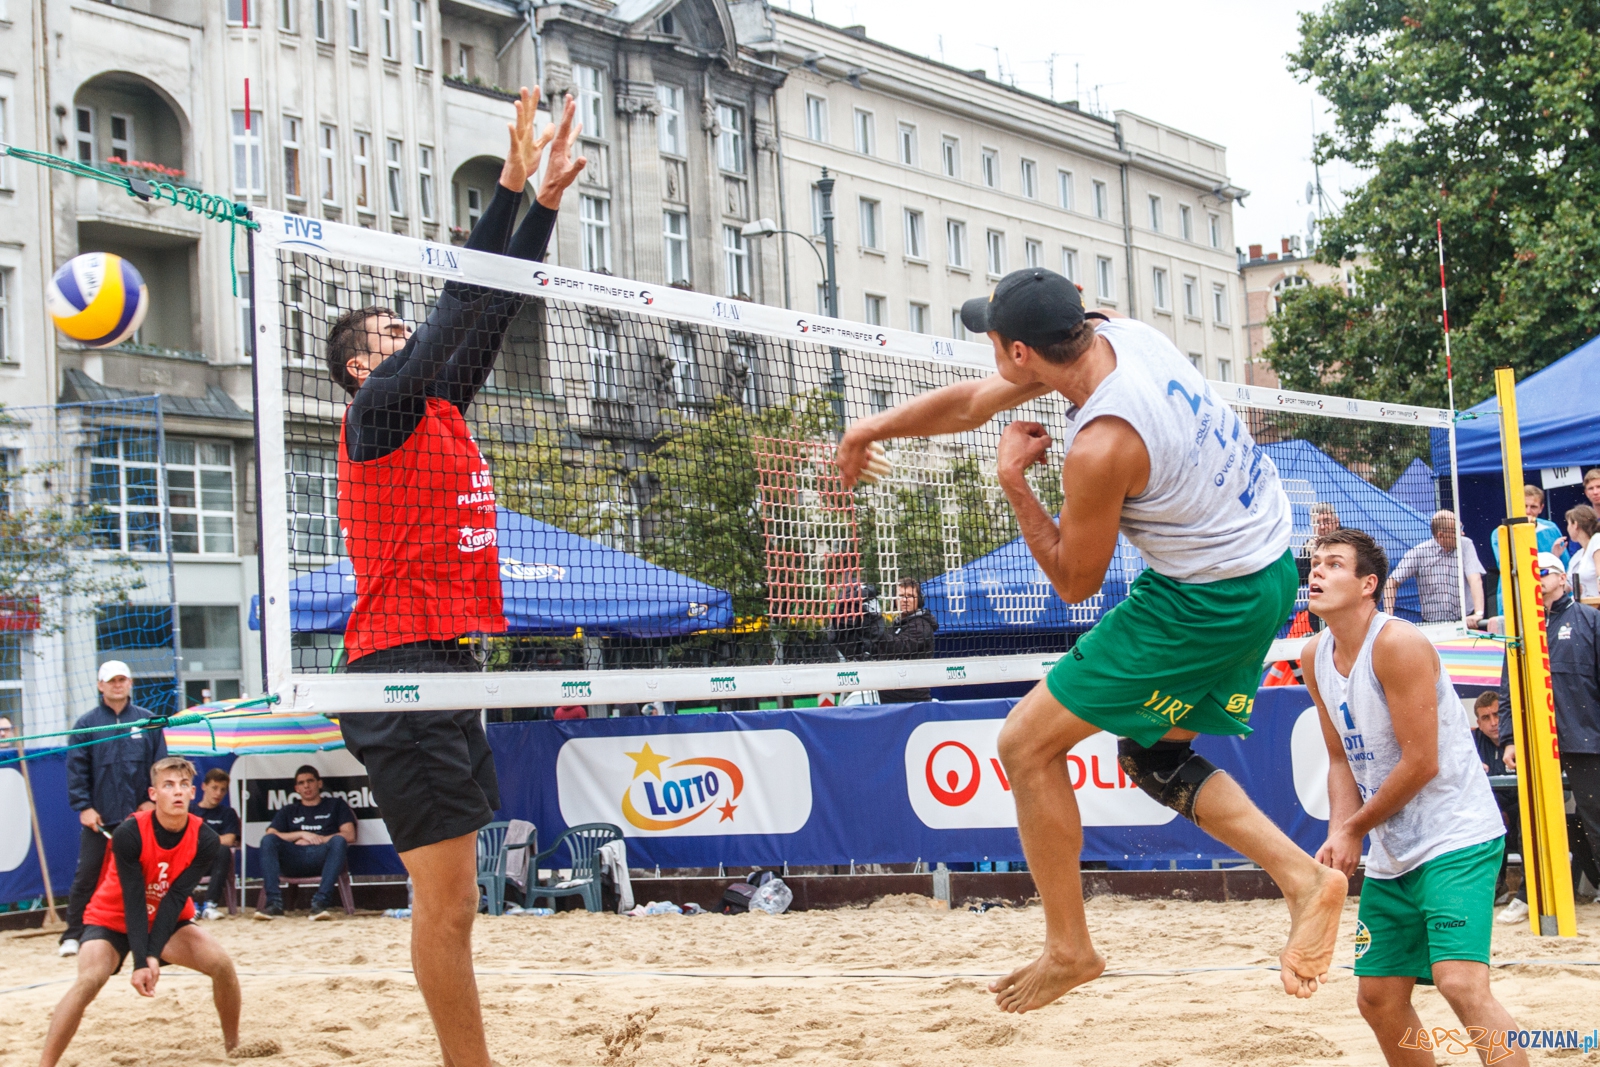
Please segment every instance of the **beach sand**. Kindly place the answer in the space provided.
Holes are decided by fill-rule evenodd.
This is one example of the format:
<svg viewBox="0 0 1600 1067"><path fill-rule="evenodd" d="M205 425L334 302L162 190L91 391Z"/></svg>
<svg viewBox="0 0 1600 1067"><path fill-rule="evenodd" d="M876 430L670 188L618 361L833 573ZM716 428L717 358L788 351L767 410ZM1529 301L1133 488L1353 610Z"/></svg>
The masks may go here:
<svg viewBox="0 0 1600 1067"><path fill-rule="evenodd" d="M1346 968L1308 1002L1285 997L1273 965L1288 928L1282 902L1192 903L1098 898L1089 903L1090 923L1109 967L1107 975L1035 1014L1004 1016L983 988L989 977L1033 958L1041 943L1044 917L1038 907L950 911L913 897L887 899L872 907L785 915L621 917L570 912L549 918L480 916L475 931L476 960L491 1053L499 1065L666 1065L865 1062L923 1067L988 1064L1196 1067L1207 1065L1383 1064L1355 1005L1355 980ZM311 925L301 913L269 924L240 918L205 925L230 951L241 973L245 1002L242 1038L275 1041L282 1051L252 1062L305 1065L438 1064L438 1052L426 1011L407 969L411 922L364 915ZM226 1063L205 978L168 967L153 1001L138 998L123 973L106 985L63 1062L84 1067ZM74 972L75 961L56 958L54 938L4 935L0 947L0 1067L35 1063L49 1012ZM1495 969L1493 988L1521 1025L1590 1031L1600 1024L1600 968L1536 962ZM1580 904L1577 939L1536 938L1523 926L1495 929L1496 960L1600 960L1600 905ZM1442 998L1422 987L1415 1002L1429 1026L1457 1026ZM1336 963L1350 964L1357 905L1348 903ZM1185 975L1126 973L1200 967L1246 968ZM1564 1063L1600 1064L1600 1053L1555 1053ZM1439 1064L1473 1064L1476 1056L1438 1053Z"/></svg>

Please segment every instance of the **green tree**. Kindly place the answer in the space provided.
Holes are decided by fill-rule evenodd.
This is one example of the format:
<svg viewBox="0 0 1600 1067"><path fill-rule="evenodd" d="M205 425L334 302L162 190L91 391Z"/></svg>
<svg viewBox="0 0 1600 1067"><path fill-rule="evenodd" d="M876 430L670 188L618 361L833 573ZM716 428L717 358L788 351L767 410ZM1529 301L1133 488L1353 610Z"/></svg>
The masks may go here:
<svg viewBox="0 0 1600 1067"><path fill-rule="evenodd" d="M1492 368L1506 363L1524 377L1571 350L1600 329L1600 287L1591 278L1600 250L1600 93L1600 3L1571 0L1332 0L1317 12L1302 15L1300 44L1290 67L1331 101L1337 124L1316 146L1320 161L1341 159L1370 174L1338 213L1325 220L1319 257L1331 263L1365 253L1372 265L1358 273L1355 297L1324 287L1288 295L1266 354L1287 387L1443 406L1446 396L1434 220L1441 220L1446 234L1457 405L1464 407L1492 393Z"/></svg>
<svg viewBox="0 0 1600 1067"><path fill-rule="evenodd" d="M511 436L505 424L495 420L482 435L486 457L491 465L498 501L506 508L590 539L611 533L618 518L618 505L627 499L627 471L607 441L586 444L558 420L543 415L533 416Z"/></svg>

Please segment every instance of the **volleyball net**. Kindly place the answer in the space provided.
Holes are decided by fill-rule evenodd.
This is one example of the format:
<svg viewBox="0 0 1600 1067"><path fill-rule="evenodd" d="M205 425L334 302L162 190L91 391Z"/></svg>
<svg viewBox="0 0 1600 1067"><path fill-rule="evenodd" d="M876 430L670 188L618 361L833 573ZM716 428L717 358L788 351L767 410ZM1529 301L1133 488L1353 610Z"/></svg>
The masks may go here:
<svg viewBox="0 0 1600 1067"><path fill-rule="evenodd" d="M1060 439L1069 407L1058 395L1039 399L968 434L886 442L893 473L876 484L845 489L831 456L847 423L931 389L993 372L990 345L826 318L680 288L599 275L265 211L252 250L264 583L259 616L270 688L296 709L339 712L396 706L520 708L661 701L683 708L781 706L876 693L1035 679L1125 596L1143 561L1121 540L1100 591L1080 604L1064 604L1028 552L995 475L999 435L1009 419L1035 419ZM1447 412L1210 382L1276 464L1294 508L1294 546L1300 554L1319 523L1366 528L1395 562L1429 538L1432 513L1451 507ZM337 452L349 394L329 370L329 327L348 311L381 307L421 333L416 348L440 368L435 396L460 409L488 474L439 433L415 431L425 400L406 398L362 424L363 472L341 514ZM484 662L483 678L345 674L344 663L376 642L461 633L462 619L484 634L471 645ZM358 584L377 570L399 576L398 590L351 630ZM1400 587L1397 612L1415 619L1438 614L1426 574ZM1029 477L1048 508L1061 505L1059 447ZM388 491L384 464L428 469L426 492ZM1286 656L1309 629L1303 599L1280 629Z"/></svg>

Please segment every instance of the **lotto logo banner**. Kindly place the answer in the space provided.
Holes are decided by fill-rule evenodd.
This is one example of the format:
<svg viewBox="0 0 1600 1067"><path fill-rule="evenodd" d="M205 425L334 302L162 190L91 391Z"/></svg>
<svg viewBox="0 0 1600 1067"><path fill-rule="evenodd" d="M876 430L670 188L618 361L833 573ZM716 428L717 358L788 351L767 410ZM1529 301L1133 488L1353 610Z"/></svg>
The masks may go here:
<svg viewBox="0 0 1600 1067"><path fill-rule="evenodd" d="M603 737L578 737L565 741L556 758L556 777L560 810L566 825L605 821L620 826L628 837L678 837L793 834L804 828L812 812L810 761L804 743L789 730L769 729Z"/></svg>
<svg viewBox="0 0 1600 1067"><path fill-rule="evenodd" d="M922 723L911 732L905 747L906 786L912 809L923 824L932 829L1014 828L1018 823L1010 785L999 758L997 741L1004 719L978 719ZM1161 826L1172 820L1178 813L1154 801L1122 773L1117 763L1116 738L1101 732L1079 744L1066 758L1084 826Z"/></svg>

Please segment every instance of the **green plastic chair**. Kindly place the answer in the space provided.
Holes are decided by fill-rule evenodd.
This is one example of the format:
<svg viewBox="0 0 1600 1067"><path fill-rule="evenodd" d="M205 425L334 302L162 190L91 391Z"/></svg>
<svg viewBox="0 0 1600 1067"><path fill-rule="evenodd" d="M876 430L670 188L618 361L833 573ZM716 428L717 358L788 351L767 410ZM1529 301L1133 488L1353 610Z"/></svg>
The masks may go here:
<svg viewBox="0 0 1600 1067"><path fill-rule="evenodd" d="M499 916L504 914L506 881L509 853L520 849L537 850L537 830L531 832L525 842L518 844L508 844L506 840L510 824L504 821L496 821L478 831L476 842L477 866L477 884L483 891L489 915Z"/></svg>
<svg viewBox="0 0 1600 1067"><path fill-rule="evenodd" d="M553 909L557 897L582 896L587 912L602 911L599 851L606 843L623 840L623 832L615 824L591 823L572 827L562 833L548 849L537 853L530 861L530 880L527 896L530 907L540 900L549 900ZM554 855L565 848L570 858L571 879L577 884L559 887L553 884L556 880L553 872L550 885L539 882L536 876L543 860ZM558 869L561 864L550 864Z"/></svg>

